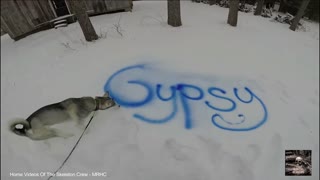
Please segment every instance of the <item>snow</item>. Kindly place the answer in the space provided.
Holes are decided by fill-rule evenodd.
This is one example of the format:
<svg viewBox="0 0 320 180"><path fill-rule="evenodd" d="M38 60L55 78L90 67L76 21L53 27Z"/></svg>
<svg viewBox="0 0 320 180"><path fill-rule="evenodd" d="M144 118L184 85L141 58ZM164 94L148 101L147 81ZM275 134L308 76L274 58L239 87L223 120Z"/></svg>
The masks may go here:
<svg viewBox="0 0 320 180"><path fill-rule="evenodd" d="M191 129L185 129L185 114L179 97L177 115L167 123L153 124L137 119L133 115L137 113L148 117L163 118L173 110L170 102L156 101L137 108L129 107L113 108L97 113L75 151L60 172L67 173L78 173L107 172L107 177L88 177L83 179L138 180L207 180L211 179L230 180L267 180L271 179L284 180L284 161L285 149L301 149L312 150L312 175L304 179L319 179L319 28L319 24L305 21L306 31L292 32L287 25L273 22L266 18L254 16L250 13L239 13L238 27L234 28L226 23L228 9L209 5L181 1L182 27L174 28L166 24L167 14L165 1L134 2L133 11L90 17L97 32L102 38L90 43L85 41L78 23L71 24L67 27L39 32L15 42L7 35L1 36L1 175L2 179L35 179L35 177L24 177L10 176L10 173L30 173L53 172L61 165L82 132L71 124L66 124L67 129L76 135L68 139L56 138L44 141L33 141L8 132L8 125L11 120L17 117L27 118L32 112L45 105L63 100L70 97L93 96L102 95L106 81L116 72L123 68L139 64L146 64L147 69L121 76L113 87L119 93L129 100L139 100L145 96L146 91L126 84L127 79L135 80L139 78L150 82L155 89L155 83L161 83L167 91L163 90L162 95L166 97L170 95L169 86L181 83L197 85L204 90L205 97L202 101L188 100L193 124ZM212 86L227 90L227 97L236 100L232 93L232 87L238 87L240 96L247 100L249 96L242 88L249 87L265 104L268 114L267 121L258 128L248 131L230 131L219 128L211 123L211 116L216 112L204 105L204 99L221 108L230 107L230 102L216 99L209 95L205 89ZM256 99L253 104L238 103L237 110L223 114L230 119L236 117L238 112L244 112L248 120L262 118L263 108ZM80 177L69 177L65 175L55 179L81 179ZM119 21L123 37L118 33L115 27ZM186 91L189 96L196 96L196 93Z"/></svg>

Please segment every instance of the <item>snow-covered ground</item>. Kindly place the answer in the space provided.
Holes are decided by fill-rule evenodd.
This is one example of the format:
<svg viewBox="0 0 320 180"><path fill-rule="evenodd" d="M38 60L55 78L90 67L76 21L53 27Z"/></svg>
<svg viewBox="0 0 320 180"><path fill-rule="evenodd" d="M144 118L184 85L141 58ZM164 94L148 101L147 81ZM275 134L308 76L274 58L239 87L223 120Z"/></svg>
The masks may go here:
<svg viewBox="0 0 320 180"><path fill-rule="evenodd" d="M15 42L6 35L1 37L1 175L2 179L39 179L39 177L13 177L11 173L28 173L53 172L60 166L82 132L71 124L66 124L76 135L68 139L56 138L45 141L34 141L15 135L8 131L8 123L15 117L25 118L40 107L72 97L91 96L102 95L106 88L122 106L97 113L83 138L69 160L59 172L68 173L88 173L90 177L56 177L56 179L161 180L268 180L272 179L283 180L288 179L284 174L284 154L287 149L301 149L312 150L313 175L304 179L319 180L319 23L305 22L306 32L292 32L287 25L273 22L266 18L254 16L250 13L239 13L238 27L234 28L226 24L228 9L222 7L181 1L182 27L176 28L166 25L166 16L167 5L165 1L154 2L134 2L133 12L128 12L91 17L95 29L102 38L92 43L86 43L77 22L64 28L53 29L37 33ZM108 177L92 177L92 172L106 172ZM120 18L122 37L114 28ZM160 97L169 99L160 101Z"/></svg>

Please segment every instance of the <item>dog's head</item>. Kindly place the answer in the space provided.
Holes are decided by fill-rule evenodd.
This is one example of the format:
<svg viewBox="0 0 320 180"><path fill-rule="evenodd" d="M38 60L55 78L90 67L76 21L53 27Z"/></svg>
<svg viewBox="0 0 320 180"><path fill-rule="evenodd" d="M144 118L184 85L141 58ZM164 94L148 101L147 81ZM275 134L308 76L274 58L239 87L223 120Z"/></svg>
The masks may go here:
<svg viewBox="0 0 320 180"><path fill-rule="evenodd" d="M107 109L116 105L115 101L112 98L108 97L97 97L95 98L96 104L97 107L95 108L98 110L103 110Z"/></svg>

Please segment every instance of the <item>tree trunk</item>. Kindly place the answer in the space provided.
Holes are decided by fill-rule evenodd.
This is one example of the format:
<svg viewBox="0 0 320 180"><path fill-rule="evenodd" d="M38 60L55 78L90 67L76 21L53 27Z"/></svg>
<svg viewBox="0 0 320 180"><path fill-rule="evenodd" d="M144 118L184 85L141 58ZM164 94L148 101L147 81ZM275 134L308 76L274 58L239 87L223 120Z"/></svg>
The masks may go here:
<svg viewBox="0 0 320 180"><path fill-rule="evenodd" d="M180 4L180 0L167 0L168 2L167 1L168 9L168 24L174 27L177 27L182 25L181 20Z"/></svg>
<svg viewBox="0 0 320 180"><path fill-rule="evenodd" d="M227 23L231 25L232 26L237 26L238 12L239 0L229 0L229 11Z"/></svg>
<svg viewBox="0 0 320 180"><path fill-rule="evenodd" d="M89 41L97 40L98 39L98 35L97 35L93 26L88 16L85 2L84 0L68 0L72 10L75 15L76 16L82 30L86 40Z"/></svg>
<svg viewBox="0 0 320 180"><path fill-rule="evenodd" d="M311 0L302 0L301 5L297 14L293 20L293 21L290 27L291 30L295 31L301 18L304 14L307 7L310 1Z"/></svg>
<svg viewBox="0 0 320 180"><path fill-rule="evenodd" d="M256 8L256 12L255 10L254 15L261 15L264 3L264 0L258 0L257 7Z"/></svg>

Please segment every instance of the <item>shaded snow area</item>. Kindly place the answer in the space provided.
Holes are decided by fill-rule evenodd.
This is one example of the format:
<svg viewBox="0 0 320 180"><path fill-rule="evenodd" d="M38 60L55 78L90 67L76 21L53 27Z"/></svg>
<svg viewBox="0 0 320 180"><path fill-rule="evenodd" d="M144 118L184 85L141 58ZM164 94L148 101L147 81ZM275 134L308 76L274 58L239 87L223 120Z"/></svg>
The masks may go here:
<svg viewBox="0 0 320 180"><path fill-rule="evenodd" d="M94 96L102 95L107 89L121 106L97 112L82 139L70 158L58 173L68 173L51 179L63 180L76 179L145 180L285 180L285 150L297 149L312 150L312 175L304 179L319 180L319 24L305 21L306 31L290 31L288 25L273 22L269 19L239 12L238 27L232 27L227 24L228 9L222 7L181 1L182 27L174 28L167 25L167 5L166 1L148 2L134 2L133 11L90 17L100 39L90 43L85 41L78 22L66 27L39 32L15 42L6 35L1 37L1 175L2 179L47 179L48 177L26 177L24 173L54 172L65 159L80 136L82 131L72 123L61 124L57 126L66 131L72 132L74 136L66 139L54 138L43 141L33 141L25 137L15 135L8 130L9 121L17 117L27 118L31 113L43 106L71 97ZM103 176L94 176L93 172L100 172ZM20 172L24 177L17 177Z"/></svg>

